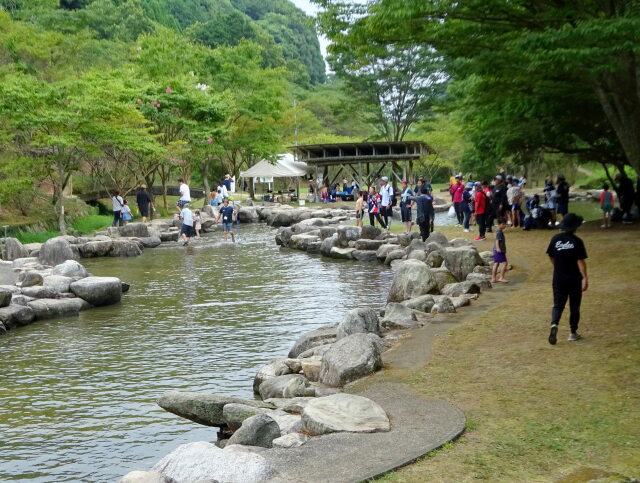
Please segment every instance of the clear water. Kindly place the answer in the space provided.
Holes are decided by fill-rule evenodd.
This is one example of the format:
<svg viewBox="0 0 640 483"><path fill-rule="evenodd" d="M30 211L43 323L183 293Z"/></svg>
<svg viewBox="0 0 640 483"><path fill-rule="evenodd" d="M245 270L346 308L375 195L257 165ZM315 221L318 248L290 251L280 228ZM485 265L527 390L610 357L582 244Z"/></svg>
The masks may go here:
<svg viewBox="0 0 640 483"><path fill-rule="evenodd" d="M251 398L252 379L258 367L270 359L285 356L298 335L322 325L339 322L347 310L364 305L382 307L393 275L378 264L341 263L275 247L273 230L263 225L242 226L239 245L222 244L217 234L187 249L177 245L148 250L140 258L85 260L85 265L94 275L119 277L133 285L122 304L83 312L80 317L38 322L0 336L0 481L62 482L67 481L112 482L133 469L147 469L178 445L190 441L215 440L215 429L201 426L162 411L153 401L164 391L173 389L222 393Z"/></svg>

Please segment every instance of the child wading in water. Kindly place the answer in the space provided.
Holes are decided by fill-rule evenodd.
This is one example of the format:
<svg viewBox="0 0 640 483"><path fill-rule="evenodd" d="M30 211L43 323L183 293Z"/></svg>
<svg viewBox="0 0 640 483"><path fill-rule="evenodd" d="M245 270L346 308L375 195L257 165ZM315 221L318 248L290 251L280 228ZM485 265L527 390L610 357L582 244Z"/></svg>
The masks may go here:
<svg viewBox="0 0 640 483"><path fill-rule="evenodd" d="M607 228L611 227L611 221L610 219L611 213L614 207L614 197L613 193L609 191L609 187L608 184L603 184L603 191L601 194L600 201L601 209L603 213L603 219L601 227L603 228Z"/></svg>
<svg viewBox="0 0 640 483"><path fill-rule="evenodd" d="M363 226L364 204L363 194L360 190L357 194L357 200L355 205L356 215L356 226L362 227Z"/></svg>
<svg viewBox="0 0 640 483"><path fill-rule="evenodd" d="M494 262L492 270L492 275L491 282L494 283L498 282L503 283L508 283L508 280L504 279L507 268L506 243L504 232L506 225L506 219L502 216L498 221L498 228L495 233L495 242L493 252L493 256Z"/></svg>
<svg viewBox="0 0 640 483"><path fill-rule="evenodd" d="M196 238L200 238L200 232L202 229L201 221L202 221L200 210L195 210L194 215L195 230L195 234Z"/></svg>
<svg viewBox="0 0 640 483"><path fill-rule="evenodd" d="M224 234L224 241L226 242L229 234L230 234L233 242L235 242L235 235L232 230L234 208L229 205L228 199L224 199L222 208L220 209L219 214L216 221L219 223L222 217L223 232Z"/></svg>

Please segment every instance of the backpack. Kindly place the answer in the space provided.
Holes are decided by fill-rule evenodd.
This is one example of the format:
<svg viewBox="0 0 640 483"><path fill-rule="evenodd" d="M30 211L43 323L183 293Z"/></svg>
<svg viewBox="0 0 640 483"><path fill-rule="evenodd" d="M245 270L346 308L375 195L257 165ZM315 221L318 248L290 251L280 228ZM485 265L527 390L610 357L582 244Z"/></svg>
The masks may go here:
<svg viewBox="0 0 640 483"><path fill-rule="evenodd" d="M394 193L394 196L392 196L391 201L391 206L393 207L397 205L397 197Z"/></svg>

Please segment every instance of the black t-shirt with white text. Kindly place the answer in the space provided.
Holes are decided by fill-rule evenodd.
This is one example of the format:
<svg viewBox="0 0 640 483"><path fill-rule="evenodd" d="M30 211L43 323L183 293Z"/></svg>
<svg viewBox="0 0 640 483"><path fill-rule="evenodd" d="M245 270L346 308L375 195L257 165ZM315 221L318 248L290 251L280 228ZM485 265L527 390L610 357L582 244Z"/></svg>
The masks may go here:
<svg viewBox="0 0 640 483"><path fill-rule="evenodd" d="M555 260L554 267L553 284L572 284L581 283L582 277L578 265L578 260L583 260L587 258L586 250L583 241L573 233L561 233L554 236L551 240L546 253Z"/></svg>

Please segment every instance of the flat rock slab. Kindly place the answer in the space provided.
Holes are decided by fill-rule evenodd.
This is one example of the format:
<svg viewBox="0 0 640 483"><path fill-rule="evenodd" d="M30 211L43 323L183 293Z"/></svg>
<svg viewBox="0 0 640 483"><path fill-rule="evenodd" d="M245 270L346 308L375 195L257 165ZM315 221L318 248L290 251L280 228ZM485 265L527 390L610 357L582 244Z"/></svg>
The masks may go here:
<svg viewBox="0 0 640 483"><path fill-rule="evenodd" d="M381 384L359 394L378 403L387 413L391 421L390 432L366 433L335 433L310 438L303 446L284 449L275 447L260 454L279 472L268 481L279 483L309 481L312 474L314 483L325 482L330 483L364 481L404 465L454 439L464 431L465 419L461 411L451 404L441 400L425 398L400 384Z"/></svg>

